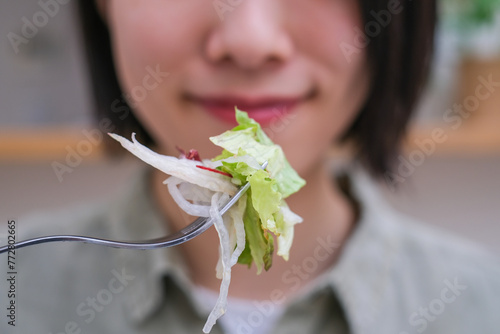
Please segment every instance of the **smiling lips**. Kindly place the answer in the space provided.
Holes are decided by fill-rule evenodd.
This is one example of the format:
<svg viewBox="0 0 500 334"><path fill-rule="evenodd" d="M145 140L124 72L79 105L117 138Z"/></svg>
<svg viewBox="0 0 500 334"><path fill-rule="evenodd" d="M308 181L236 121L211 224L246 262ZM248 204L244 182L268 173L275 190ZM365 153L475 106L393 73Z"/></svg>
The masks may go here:
<svg viewBox="0 0 500 334"><path fill-rule="evenodd" d="M224 97L220 98L199 98L191 99L202 107L207 112L217 118L232 124L236 124L235 113L235 107L248 113L249 117L260 123L264 127L268 126L280 119L284 117L292 111L297 104L304 100L304 98L263 98L251 100L242 98Z"/></svg>

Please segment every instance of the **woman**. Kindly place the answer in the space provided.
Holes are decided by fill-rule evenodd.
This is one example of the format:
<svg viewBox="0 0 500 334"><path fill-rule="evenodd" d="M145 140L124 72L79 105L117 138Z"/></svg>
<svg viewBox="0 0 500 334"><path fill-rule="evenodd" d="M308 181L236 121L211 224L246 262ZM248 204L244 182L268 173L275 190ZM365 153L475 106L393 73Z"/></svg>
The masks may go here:
<svg viewBox="0 0 500 334"><path fill-rule="evenodd" d="M272 269L257 276L254 270L239 265L233 268L228 311L213 329L213 333L467 333L493 333L499 322L492 316L493 294L500 291L493 281L499 277L487 257L466 244L428 230L391 211L380 198L362 169L379 178L386 175L426 76L430 60L435 14L435 1L224 1L165 1L101 0L79 2L98 110L98 120L109 119L113 131L129 137L132 131L162 154L178 156L176 146L187 149L195 148L206 158L220 153L207 139L234 126L234 105L260 122L274 142L282 146L291 164L308 184L288 200L289 207L305 219L298 227L288 263L275 257ZM72 333L198 333L216 299L219 283L213 270L218 256L218 240L214 229L175 249L141 252L70 246L50 262L63 273L45 288L47 299L65 304L56 316L32 302L23 311L38 318L36 330ZM119 201L75 213L81 233L122 239L144 239L181 228L190 220L165 192L162 173L154 171L139 178ZM332 142L353 142L361 166L354 165L343 182L334 182L324 159ZM67 214L49 220L64 222ZM62 265L70 257L75 266Z"/></svg>

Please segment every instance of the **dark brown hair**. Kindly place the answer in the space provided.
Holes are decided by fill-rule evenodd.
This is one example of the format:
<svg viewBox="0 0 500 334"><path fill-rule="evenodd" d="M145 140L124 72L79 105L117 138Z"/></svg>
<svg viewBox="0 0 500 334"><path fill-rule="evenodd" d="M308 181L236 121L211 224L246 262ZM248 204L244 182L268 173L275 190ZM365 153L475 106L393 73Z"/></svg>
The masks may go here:
<svg viewBox="0 0 500 334"><path fill-rule="evenodd" d="M433 47L436 12L436 0L359 0L365 26L359 28L366 47L372 77L371 90L364 106L355 120L342 137L342 141L353 141L358 157L369 169L373 174L380 176L389 170L406 130L409 119L427 78ZM79 0L79 11L96 107L97 120L109 119L115 127L113 131L128 137L131 132L136 132L141 141L147 144L153 144L151 137L134 116L123 96L115 71L108 29L99 15L93 0ZM360 48L354 42L349 46Z"/></svg>

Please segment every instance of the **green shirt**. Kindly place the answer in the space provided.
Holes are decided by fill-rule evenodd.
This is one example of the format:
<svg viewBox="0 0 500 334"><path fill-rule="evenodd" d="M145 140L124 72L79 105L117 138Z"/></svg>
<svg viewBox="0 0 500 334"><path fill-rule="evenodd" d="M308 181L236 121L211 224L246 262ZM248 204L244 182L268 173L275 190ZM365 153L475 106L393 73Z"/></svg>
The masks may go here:
<svg viewBox="0 0 500 334"><path fill-rule="evenodd" d="M306 293L287 306L272 333L378 333L391 334L428 333L500 333L500 320L497 314L500 309L500 268L492 258L466 242L445 235L394 211L385 203L370 179L359 169L351 173L355 194L361 205L361 213L357 227L348 241L338 262ZM6 254L2 255L0 289L0 333L44 334L119 333L201 333L208 314L195 301L192 284L179 252L175 247L148 251L126 250L76 243L56 243L35 246L16 250L15 305L15 327L9 325L7 293L11 284L7 281ZM119 197L103 203L85 205L55 213L40 214L17 222L16 240L50 234L76 234L123 240L143 240L168 233L163 219L150 194L147 173L142 173ZM329 238L318 239L318 253L311 259L318 261L333 246ZM260 333L257 325L247 318L238 333ZM288 279L290 288L301 284L291 275ZM0 234L0 245L7 244L3 230ZM216 324L211 333L223 333ZM261 316L265 318L265 307L261 307Z"/></svg>

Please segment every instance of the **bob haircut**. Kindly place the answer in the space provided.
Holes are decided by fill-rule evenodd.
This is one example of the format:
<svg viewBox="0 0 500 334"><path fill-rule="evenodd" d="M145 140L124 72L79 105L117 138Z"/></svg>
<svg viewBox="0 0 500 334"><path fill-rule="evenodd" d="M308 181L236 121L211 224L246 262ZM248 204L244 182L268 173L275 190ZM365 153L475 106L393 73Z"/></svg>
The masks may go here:
<svg viewBox="0 0 500 334"><path fill-rule="evenodd" d="M349 141L353 143L359 160L376 176L381 177L392 167L413 110L426 82L433 52L434 32L436 21L436 0L413 1L409 0L359 0L364 26L357 28L357 35L353 42L341 45L346 58L351 54L366 48L371 74L371 89L366 100L357 117L341 138L341 142ZM115 71L109 33L106 25L100 17L94 0L79 0L79 14L96 108L94 113L98 120L109 119L115 132L128 137L131 132L136 132L139 139L147 145L155 144L151 137L135 117L122 92Z"/></svg>

